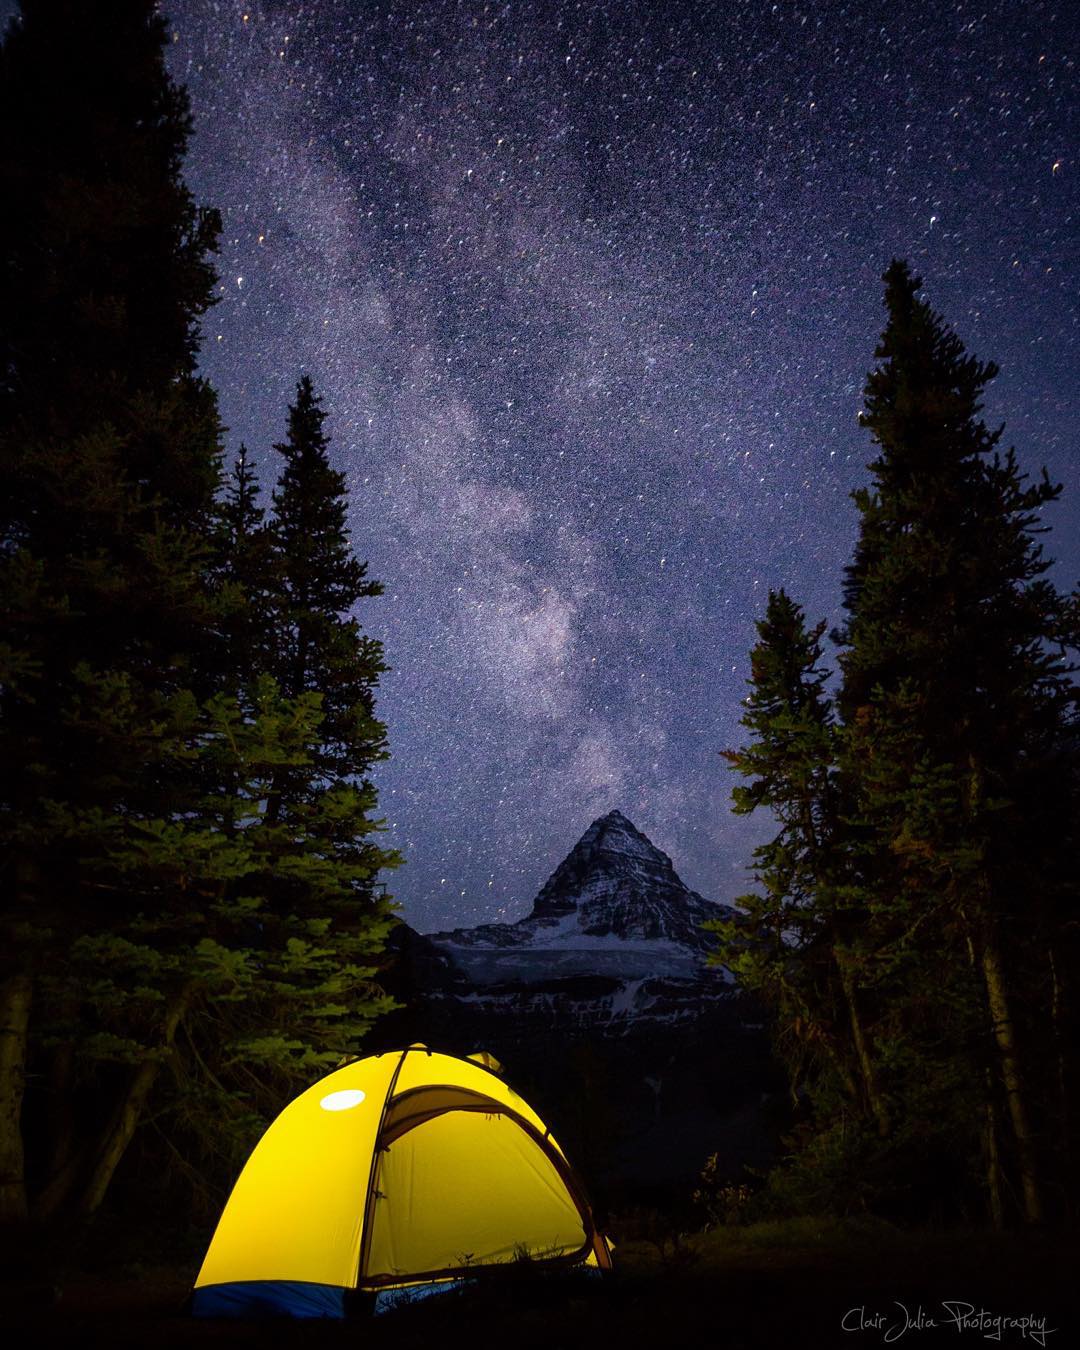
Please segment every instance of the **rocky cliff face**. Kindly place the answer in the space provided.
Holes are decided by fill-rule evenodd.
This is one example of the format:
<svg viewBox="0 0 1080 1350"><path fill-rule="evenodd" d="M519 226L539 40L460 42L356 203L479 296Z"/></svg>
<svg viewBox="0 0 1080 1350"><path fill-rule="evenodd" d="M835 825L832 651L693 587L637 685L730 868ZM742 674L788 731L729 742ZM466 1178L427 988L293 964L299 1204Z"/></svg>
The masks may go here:
<svg viewBox="0 0 1080 1350"><path fill-rule="evenodd" d="M692 982L700 996L710 999L731 996L731 976L723 969L706 965L711 940L702 925L732 912L727 907L710 903L684 885L667 856L659 850L617 810L595 820L537 895L530 914L516 923L484 925L429 935L428 940L489 999L494 987L548 985L554 980L588 976L612 983L604 1013L630 1019L650 1012L657 1016L656 1004L643 992L645 984Z"/></svg>
<svg viewBox="0 0 1080 1350"><path fill-rule="evenodd" d="M385 1034L466 1051L485 1048L502 1060L516 1086L549 1112L556 1133L588 1170L601 1177L657 1179L692 1176L712 1151L729 1154L733 1174L744 1161L762 1162L763 1135L756 1113L762 1089L772 1086L773 1070L756 1015L726 969L707 964L711 940L702 925L732 912L686 888L671 862L620 811L595 820L539 892L528 915L515 923L489 924L420 936L402 924L393 937L402 984L393 991L410 1006Z"/></svg>

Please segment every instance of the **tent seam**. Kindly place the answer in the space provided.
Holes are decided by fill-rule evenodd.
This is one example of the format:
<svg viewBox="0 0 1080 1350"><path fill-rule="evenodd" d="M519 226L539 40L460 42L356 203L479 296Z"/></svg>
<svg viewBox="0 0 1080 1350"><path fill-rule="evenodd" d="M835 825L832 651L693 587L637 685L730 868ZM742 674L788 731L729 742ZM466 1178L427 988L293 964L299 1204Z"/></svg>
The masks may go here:
<svg viewBox="0 0 1080 1350"><path fill-rule="evenodd" d="M360 1288L370 1247L371 1235L374 1223L375 1199L374 1185L380 1157L380 1143L386 1117L393 1095L397 1080L409 1051L408 1047L402 1051L386 1090L376 1132L363 1209L363 1223L354 1288Z"/></svg>

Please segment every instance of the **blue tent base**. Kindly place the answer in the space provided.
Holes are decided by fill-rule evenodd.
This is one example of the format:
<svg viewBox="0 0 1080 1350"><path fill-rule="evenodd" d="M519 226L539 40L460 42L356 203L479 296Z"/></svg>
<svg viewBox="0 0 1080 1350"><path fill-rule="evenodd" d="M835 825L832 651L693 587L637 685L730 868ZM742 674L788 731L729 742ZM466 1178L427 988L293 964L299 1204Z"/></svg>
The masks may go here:
<svg viewBox="0 0 1080 1350"><path fill-rule="evenodd" d="M345 1297L348 1291L342 1287L295 1281L250 1281L206 1286L195 1289L191 1302L191 1314L196 1317L215 1318L319 1318L342 1319L345 1315Z"/></svg>
<svg viewBox="0 0 1080 1350"><path fill-rule="evenodd" d="M390 1312L426 1299L431 1296L445 1293L461 1288L467 1281L460 1279L450 1279L419 1285L414 1285L378 1290L375 1295L373 1311L374 1315Z"/></svg>
<svg viewBox="0 0 1080 1350"><path fill-rule="evenodd" d="M468 1280L448 1279L424 1284L383 1289L367 1294L334 1286L294 1281L249 1281L201 1287L194 1291L189 1305L192 1316L202 1318L263 1319L269 1318L320 1319L341 1319L361 1313L382 1314L419 1302L429 1297L461 1288Z"/></svg>
<svg viewBox="0 0 1080 1350"><path fill-rule="evenodd" d="M501 1266L485 1268L474 1277L449 1278L429 1283L386 1288L375 1291L372 1312L377 1315L393 1311L427 1299L434 1295L481 1287L486 1280L496 1289L502 1281L511 1280L517 1275L524 1275L533 1289L550 1288L552 1280L564 1287L570 1282L584 1282L589 1286L600 1281L606 1273L594 1267L579 1266L569 1270L564 1269L543 1271L530 1266L523 1271L512 1262Z"/></svg>
<svg viewBox="0 0 1080 1350"><path fill-rule="evenodd" d="M461 1290L481 1283L480 1278L448 1278L427 1283L386 1288L368 1292L299 1281L249 1281L207 1286L196 1289L191 1296L189 1310L193 1317L255 1320L279 1318L340 1320L350 1317L385 1314L424 1301L433 1296ZM579 1268L571 1272L559 1271L553 1277L561 1281L571 1279L600 1280L602 1272L593 1268ZM513 1268L508 1266L505 1273L513 1274Z"/></svg>

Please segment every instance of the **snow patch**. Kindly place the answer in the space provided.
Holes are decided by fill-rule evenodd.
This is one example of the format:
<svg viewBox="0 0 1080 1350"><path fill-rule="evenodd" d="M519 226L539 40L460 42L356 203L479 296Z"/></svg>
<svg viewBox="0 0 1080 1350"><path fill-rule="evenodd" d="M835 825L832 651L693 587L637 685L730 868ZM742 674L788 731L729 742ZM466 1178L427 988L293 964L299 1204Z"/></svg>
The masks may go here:
<svg viewBox="0 0 1080 1350"><path fill-rule="evenodd" d="M624 1015L634 1010L638 993L645 981L641 978L626 981L613 997L611 1005L611 1011L613 1015Z"/></svg>

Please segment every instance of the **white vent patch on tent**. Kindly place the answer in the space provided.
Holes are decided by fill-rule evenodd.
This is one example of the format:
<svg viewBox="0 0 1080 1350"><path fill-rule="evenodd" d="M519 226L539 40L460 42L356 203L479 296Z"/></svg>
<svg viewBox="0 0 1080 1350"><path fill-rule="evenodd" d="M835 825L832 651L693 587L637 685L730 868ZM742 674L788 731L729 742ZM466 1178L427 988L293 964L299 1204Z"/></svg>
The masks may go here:
<svg viewBox="0 0 1080 1350"><path fill-rule="evenodd" d="M356 1107L364 1101L366 1094L360 1089L348 1089L333 1092L322 1098L319 1104L326 1111L343 1111Z"/></svg>

